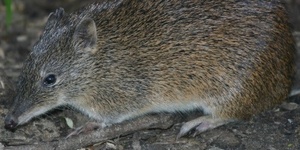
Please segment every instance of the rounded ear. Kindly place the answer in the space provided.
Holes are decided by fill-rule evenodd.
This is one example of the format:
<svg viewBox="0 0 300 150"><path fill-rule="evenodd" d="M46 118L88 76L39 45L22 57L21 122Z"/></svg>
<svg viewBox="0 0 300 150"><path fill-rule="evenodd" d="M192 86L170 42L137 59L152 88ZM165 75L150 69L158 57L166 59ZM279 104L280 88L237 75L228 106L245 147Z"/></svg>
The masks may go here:
<svg viewBox="0 0 300 150"><path fill-rule="evenodd" d="M84 17L79 23L76 27L73 35L72 42L75 48L75 50L84 52L89 51L87 52L95 53L97 50L97 32L96 25L93 19L86 17Z"/></svg>

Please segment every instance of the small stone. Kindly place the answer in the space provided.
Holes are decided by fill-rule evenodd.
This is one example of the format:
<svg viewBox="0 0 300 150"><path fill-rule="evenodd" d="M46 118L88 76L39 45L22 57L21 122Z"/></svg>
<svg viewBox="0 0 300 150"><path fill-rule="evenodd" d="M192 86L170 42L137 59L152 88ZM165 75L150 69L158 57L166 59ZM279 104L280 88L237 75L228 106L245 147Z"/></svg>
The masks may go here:
<svg viewBox="0 0 300 150"><path fill-rule="evenodd" d="M207 150L223 150L223 149L216 147L212 147Z"/></svg>
<svg viewBox="0 0 300 150"><path fill-rule="evenodd" d="M293 102L289 102L291 103L283 103L281 106L282 109L284 110L288 110L289 111L294 110L298 108L298 104Z"/></svg>
<svg viewBox="0 0 300 150"><path fill-rule="evenodd" d="M268 150L277 150L277 149L271 146L270 147L269 145Z"/></svg>
<svg viewBox="0 0 300 150"><path fill-rule="evenodd" d="M275 121L274 124L279 125L282 123L280 122Z"/></svg>
<svg viewBox="0 0 300 150"><path fill-rule="evenodd" d="M23 42L27 40L28 39L26 35L21 35L19 36L15 39L19 42Z"/></svg>
<svg viewBox="0 0 300 150"><path fill-rule="evenodd" d="M108 142L98 145L97 144L91 147L93 148L90 149L95 149L110 150L116 150L117 148L115 144Z"/></svg>

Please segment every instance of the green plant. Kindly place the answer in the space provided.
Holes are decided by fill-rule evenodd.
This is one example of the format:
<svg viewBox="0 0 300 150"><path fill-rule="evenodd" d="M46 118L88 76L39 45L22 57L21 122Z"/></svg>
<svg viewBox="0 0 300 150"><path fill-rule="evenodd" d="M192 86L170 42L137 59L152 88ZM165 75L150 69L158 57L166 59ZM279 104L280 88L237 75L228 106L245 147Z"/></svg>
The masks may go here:
<svg viewBox="0 0 300 150"><path fill-rule="evenodd" d="M11 8L12 4L12 0L4 0L5 5L6 9L6 17L5 22L7 27L9 27L11 23L12 19L12 9Z"/></svg>

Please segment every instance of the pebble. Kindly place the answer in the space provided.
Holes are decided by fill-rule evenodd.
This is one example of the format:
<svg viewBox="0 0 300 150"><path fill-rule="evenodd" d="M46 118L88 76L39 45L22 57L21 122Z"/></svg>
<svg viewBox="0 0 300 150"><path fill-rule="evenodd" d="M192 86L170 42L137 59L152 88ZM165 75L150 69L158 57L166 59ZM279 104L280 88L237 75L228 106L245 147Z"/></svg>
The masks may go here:
<svg viewBox="0 0 300 150"><path fill-rule="evenodd" d="M282 109L284 110L288 110L289 111L294 110L298 108L298 104L293 102L289 102L291 103L283 103L281 106Z"/></svg>
<svg viewBox="0 0 300 150"><path fill-rule="evenodd" d="M207 150L223 150L223 149L216 147L212 147Z"/></svg>
<svg viewBox="0 0 300 150"><path fill-rule="evenodd" d="M19 35L21 36L17 36L16 40L19 42L23 42L27 40L28 39L26 35Z"/></svg>

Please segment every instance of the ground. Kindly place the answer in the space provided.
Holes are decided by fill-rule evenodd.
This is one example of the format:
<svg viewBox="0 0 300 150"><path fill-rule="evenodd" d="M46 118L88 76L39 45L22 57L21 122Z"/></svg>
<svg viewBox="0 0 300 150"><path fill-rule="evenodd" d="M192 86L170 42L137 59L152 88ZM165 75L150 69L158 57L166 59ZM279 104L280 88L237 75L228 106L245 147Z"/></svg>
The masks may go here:
<svg viewBox="0 0 300 150"><path fill-rule="evenodd" d="M256 149L277 150L293 150L300 149L300 103L299 96L289 97L284 104L253 117L250 121L241 121L229 124L201 134L194 137L188 135L176 140L176 136L183 122L200 115L198 111L191 114L171 114L149 115L141 121L132 121L138 124L146 124L153 123L150 129L145 129L142 125L135 129L132 129L133 124L129 123L111 128L100 132L103 136L110 133L111 136L87 139L91 141L99 141L94 145L88 144L90 149L142 149L151 150L157 149L161 150L168 149L218 150L225 149L258 150ZM77 0L55 0L51 1L45 0L15 0L13 5L14 15L12 25L7 29L4 23L5 11L5 7L0 5L0 47L0 81L5 82L5 85L10 85L6 82L11 80L14 85L23 63L32 46L41 33L48 14L56 8L63 7L69 12L81 6L85 3L90 3L92 0L81 1ZM10 95L4 95L5 89L0 87L0 115L2 119L0 122L0 149L45 149L61 146L57 149L70 149L84 147L88 145L80 145L77 140L84 141L83 137L89 137L82 135L67 140L63 138L71 131L68 119L72 120L75 126L79 126L89 119L73 110L57 110L33 120L27 124L18 128L16 131L12 132L4 129L4 118L10 103ZM297 43L297 49L300 50L300 0L285 0L284 2L289 13L291 22L294 28L293 33ZM300 83L300 79L296 78L295 83ZM297 67L300 71L300 62L298 61ZM3 75L3 71L7 74L7 78ZM295 88L300 87L296 84Z"/></svg>

